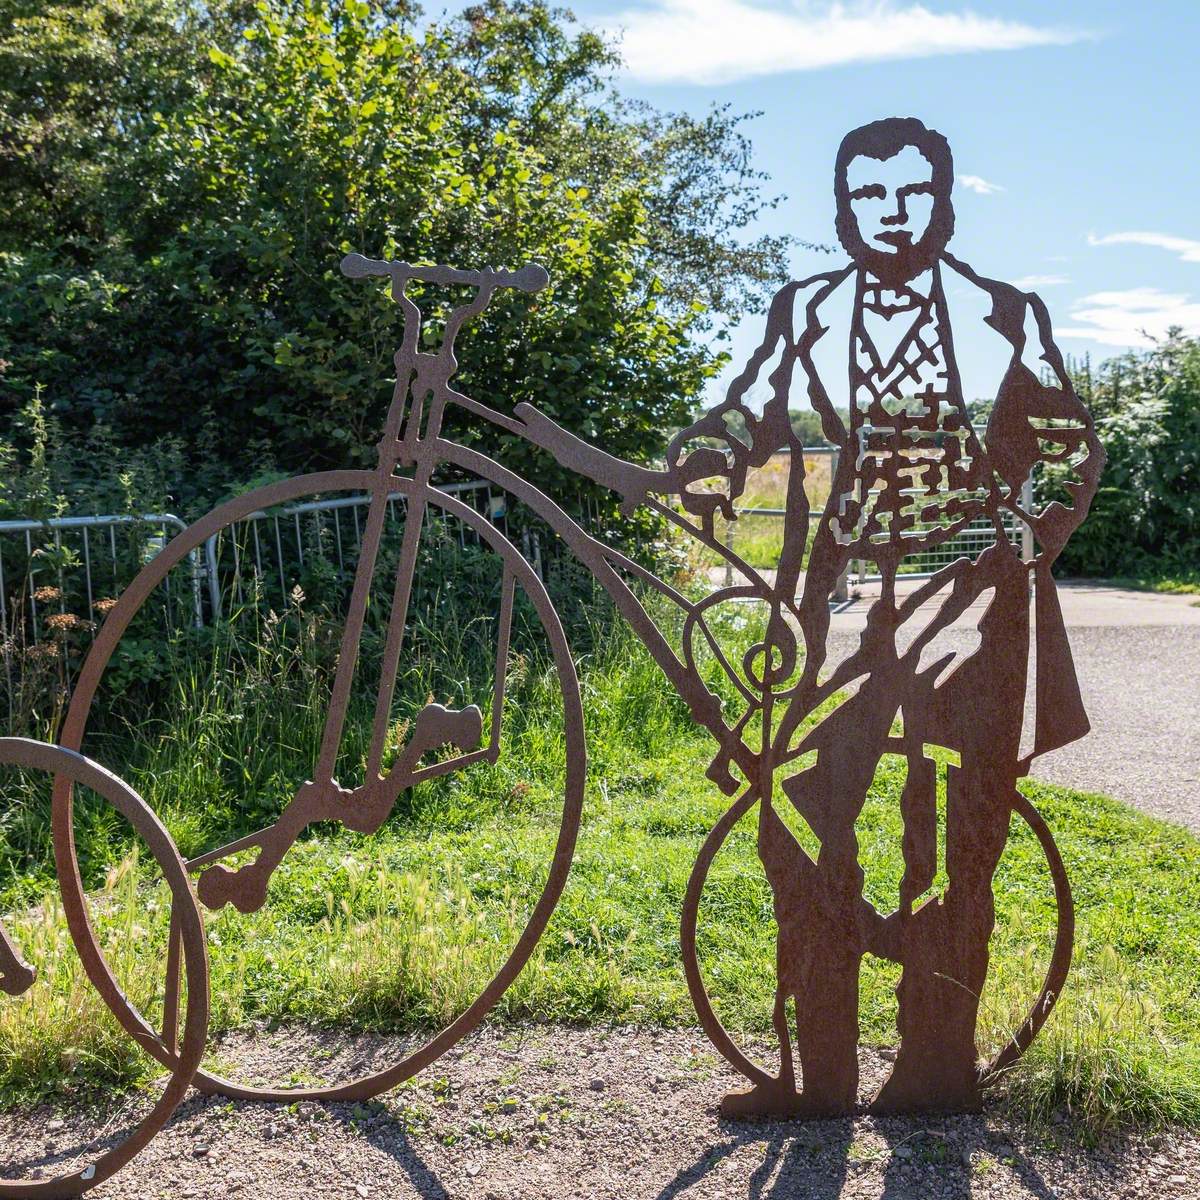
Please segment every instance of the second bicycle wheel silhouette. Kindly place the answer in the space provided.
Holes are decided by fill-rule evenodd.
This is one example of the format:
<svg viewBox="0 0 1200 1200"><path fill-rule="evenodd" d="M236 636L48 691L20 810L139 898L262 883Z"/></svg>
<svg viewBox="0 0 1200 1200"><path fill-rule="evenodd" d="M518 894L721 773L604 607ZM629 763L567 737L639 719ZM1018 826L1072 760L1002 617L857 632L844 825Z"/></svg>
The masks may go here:
<svg viewBox="0 0 1200 1200"><path fill-rule="evenodd" d="M455 789L462 780L475 778L473 796L486 795L502 807L508 797L518 811L522 803L537 804L547 844L545 872L539 884L507 862L492 864L492 914L507 903L509 916L497 926L465 910L470 906L470 888L460 880L448 906L439 901L441 928L446 929L447 911L472 924L465 937L494 947L488 962L494 968L436 1034L418 1037L399 1054L377 1047L365 1071L359 1062L349 1062L342 1077L331 1081L328 1062L291 1070L284 1080L263 1080L261 1065L273 1057L259 1052L246 1055L247 1065L241 1071L220 1071L208 1060L195 1075L198 1088L239 1098L312 1099L366 1099L395 1086L437 1059L481 1022L528 962L566 883L579 827L586 770L583 717L577 677L564 630L541 578L497 523L505 499L500 487L493 487L482 512L455 495L433 488L420 488L413 480L369 471L346 470L304 476L270 485L224 504L177 537L140 572L110 612L83 667L62 732L61 743L71 749L83 745L91 713L118 649L170 571L219 533L243 562L239 599L230 584L226 604L239 604L272 637L289 621L289 603L295 608L307 603L284 578L271 579L268 564L273 549L281 563L287 556L283 541L287 528L294 528L296 557L308 560L308 580L337 569L334 563L322 560L315 537L337 545L336 559L352 558L355 535L362 536L362 527L345 515L386 487L397 529L390 544L386 537L369 569L377 574L360 639L354 641L364 663L383 647L382 660L387 661L387 592L402 598L406 641L400 661L405 671L422 655L434 659L430 671L416 676L426 693L416 694L412 680L397 689L397 703L392 706L390 681L381 719L377 705L374 722L368 720L370 705L359 710L364 719L356 718L352 696L343 731L340 717L336 725L342 748L337 763L339 778L323 792L334 796L338 817L349 830L371 831L392 809L410 805L415 794L406 789L441 776L451 776L437 799L421 814L422 828L436 834L440 802L451 820L470 820L454 808ZM305 795L314 786L303 774L314 770L315 751L287 780L255 774L257 757L269 758L270 748L255 744L252 733L239 744L245 763L228 762L235 792L239 769L247 781L241 801L251 810L267 812L266 821L232 822L220 849L185 847L190 869L199 876L201 898L218 905L229 898L241 912L254 912L277 884L286 904L305 919L342 933L344 943L330 947L330 961L317 965L324 970L345 972L341 1012L358 1004L359 1024L390 1028L397 1009L387 987L400 992L415 985L406 975L412 947L402 943L394 947L395 969L389 973L384 953L382 967L378 937L369 933L369 922L346 901L353 884L346 877L358 872L348 840L356 835L336 829L324 860L314 843L299 843L292 855L303 859L303 870L287 876L289 839L273 847L282 858L279 881L271 878L268 848L269 836L255 833L239 837L248 822L254 829L276 825L275 834L286 826L288 839L302 831ZM263 975L289 954L285 935L265 953L243 941L240 952L254 960L241 979L243 1022L261 1036L263 1026L279 1013L269 1005L256 1009L255 1002L270 990ZM514 739L505 737L505 714L521 701L522 680L525 690L551 717L534 739L524 738L521 744L533 754L555 763L550 785L543 768L524 770ZM442 567L454 574L455 589L440 586L445 581L411 578L406 589L394 589L397 570L404 570L404 555L398 546L407 520L420 521L421 544L431 549L408 561L408 570L419 572L441 558ZM117 1000L111 1005L118 1020L131 1036L169 1067L176 1059L168 1037L148 1026L132 1008ZM458 675L456 651L471 631L488 644L494 666L491 677L477 684ZM408 922L392 920L388 927L416 938L429 936L404 898L377 893L372 902L376 913L390 919L407 904ZM280 716L284 727L295 731L287 740L306 752L315 744L309 713L296 711L294 723L286 712ZM197 738L221 737L221 713L208 712L197 722L180 713L181 731ZM225 946L212 944L214 1025L221 1022L226 998L221 995ZM355 950L369 948L377 970L362 989L370 995L357 996ZM223 662L224 670L246 673L237 686L261 686L263 667L241 658L237 663ZM106 996L112 995L110 965L101 960L88 965L94 982ZM360 731L373 724L375 733L386 726L389 743L382 761L375 745L368 748ZM69 819L71 796L69 781L57 784L53 802L62 819ZM326 519L325 529L305 535L300 518L319 511ZM471 611L455 612L450 597L464 591L472 598ZM331 497L341 503L344 523L335 529L329 523ZM439 888L454 890L453 882L444 877L427 881L426 894L436 895ZM231 907L223 908L215 925L235 917ZM504 882L509 873L516 883L511 897ZM526 900L526 913L516 914L520 895ZM304 654L298 654L297 671L305 670ZM320 884L324 877L328 884L304 891L306 884ZM313 819L328 818L329 809L322 809ZM501 932L508 936L508 946L499 946ZM288 811L287 802L299 796L296 807ZM275 586L278 592L264 597L263 590ZM287 506L285 520L278 520L282 506ZM378 864L371 860L364 869L375 870ZM446 960L447 973L454 969L454 962ZM208 634L215 644L221 634ZM478 653L471 661L484 661Z"/></svg>
<svg viewBox="0 0 1200 1200"><path fill-rule="evenodd" d="M0 994L0 1003L17 1007L8 1017L11 1026L38 1019L51 1022L60 1038L64 1074L69 1072L73 1032L105 1042L104 1022L88 1011L88 1000L72 989L76 962L90 975L106 953L131 960L161 933L165 942L168 919L177 937L176 969L183 986L171 1000L161 998L134 973L105 971L101 997L111 1010L120 1005L148 1028L129 991L140 994L146 1012L174 1003L175 1047L167 1060L140 1039L129 1069L141 1070L140 1051L166 1062L170 1073L161 1087L110 1096L107 1107L81 1111L78 1126L55 1138L30 1135L14 1160L0 1165L0 1197L77 1197L102 1183L131 1161L166 1124L187 1092L204 1050L208 1018L208 979L202 919L190 889L186 870L167 832L138 795L121 780L97 764L62 747L19 737L0 737L0 797L19 804L43 793L31 781L47 777L76 784L89 799L81 803L107 832L118 861L91 861L93 883L97 870L125 880L127 895L101 885L90 901L84 898L71 822L53 821L53 851L62 891L68 937L60 937L54 905L48 901L16 914L11 936L0 923ZM32 965L22 958L22 942L27 939L33 950Z"/></svg>

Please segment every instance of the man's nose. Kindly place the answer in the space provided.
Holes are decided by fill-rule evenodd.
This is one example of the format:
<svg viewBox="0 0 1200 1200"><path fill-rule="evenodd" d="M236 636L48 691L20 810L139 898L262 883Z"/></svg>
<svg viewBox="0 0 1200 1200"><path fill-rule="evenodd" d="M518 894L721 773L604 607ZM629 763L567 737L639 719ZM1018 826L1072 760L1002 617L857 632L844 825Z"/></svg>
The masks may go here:
<svg viewBox="0 0 1200 1200"><path fill-rule="evenodd" d="M881 218L881 225L902 225L907 223L907 215L905 203L903 196L896 196L896 203L895 212Z"/></svg>

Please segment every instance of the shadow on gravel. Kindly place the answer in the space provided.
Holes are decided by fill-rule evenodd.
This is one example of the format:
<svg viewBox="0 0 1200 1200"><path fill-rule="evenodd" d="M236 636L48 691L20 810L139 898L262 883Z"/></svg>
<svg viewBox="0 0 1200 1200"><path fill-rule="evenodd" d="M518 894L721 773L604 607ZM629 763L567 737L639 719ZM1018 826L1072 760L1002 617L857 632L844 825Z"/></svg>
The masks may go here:
<svg viewBox="0 0 1200 1200"><path fill-rule="evenodd" d="M722 1119L719 1128L728 1135L726 1140L713 1147L691 1165L683 1169L657 1196L655 1200L673 1200L684 1195L720 1167L726 1158L743 1146L761 1146L762 1162L745 1182L747 1200L837 1200L847 1176L849 1155L854 1137L853 1123L847 1120L809 1122L804 1127L776 1122L741 1122Z"/></svg>
<svg viewBox="0 0 1200 1200"><path fill-rule="evenodd" d="M75 1173L117 1148L137 1132L150 1107L144 1096L114 1093L103 1099L97 1094L75 1110L73 1123L68 1124L51 1105L44 1105L28 1115L28 1126L35 1131L18 1151L0 1156L0 1187L17 1187L17 1181L26 1181L30 1186ZM178 1109L171 1121L179 1119Z"/></svg>
<svg viewBox="0 0 1200 1200"><path fill-rule="evenodd" d="M425 1200L451 1200L451 1194L433 1169L429 1167L402 1123L389 1117L384 1117L363 1127L357 1124L354 1113L360 1106L334 1103L326 1106L326 1110L333 1119L344 1126L356 1128L358 1136L376 1149L393 1159L406 1175L415 1193Z"/></svg>
<svg viewBox="0 0 1200 1200"><path fill-rule="evenodd" d="M851 1182L855 1196L869 1194L873 1200L926 1200L934 1194L942 1200L969 1200L972 1193L973 1160L978 1171L986 1173L990 1161L1001 1161L1016 1175L1028 1195L1039 1200L1059 1200L1060 1192L1048 1184L1034 1164L1008 1141L988 1129L984 1119L958 1118L958 1135L952 1139L939 1130L937 1118L927 1127L919 1127L912 1121L881 1121L873 1123L874 1142L855 1140L861 1131L852 1120L813 1122L806 1125L721 1121L720 1128L728 1136L678 1173L654 1200L681 1200L720 1171L724 1162L742 1147L759 1146L762 1162L745 1181L744 1190L727 1176L721 1181L726 1193L749 1200L839 1200L849 1178L863 1169L879 1180L879 1190L864 1193Z"/></svg>
<svg viewBox="0 0 1200 1200"><path fill-rule="evenodd" d="M930 1118L929 1127L914 1129L914 1120L876 1122L875 1131L885 1143L888 1156L879 1200L918 1200L933 1192L947 1200L968 1200L972 1193L973 1169L979 1173L973 1177L975 1184L992 1169L995 1162L1002 1162L1017 1178L1027 1194L1037 1200L1058 1200L1061 1193L1048 1183L1033 1162L1005 1137L989 1129L985 1117ZM946 1128L952 1122L958 1134L953 1138L947 1137Z"/></svg>

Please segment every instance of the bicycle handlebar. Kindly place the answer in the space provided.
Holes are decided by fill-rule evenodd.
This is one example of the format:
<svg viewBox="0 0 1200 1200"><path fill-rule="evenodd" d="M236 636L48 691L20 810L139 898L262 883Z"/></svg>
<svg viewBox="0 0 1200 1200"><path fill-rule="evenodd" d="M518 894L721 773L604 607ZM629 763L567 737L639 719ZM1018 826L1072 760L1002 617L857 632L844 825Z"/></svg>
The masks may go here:
<svg viewBox="0 0 1200 1200"><path fill-rule="evenodd" d="M400 260L374 260L357 253L349 253L341 261L341 270L347 277L360 278L368 276L390 276L394 286L399 287L409 280L413 280L442 285L467 285L481 288L511 287L530 293L538 292L548 284L549 278L547 271L539 265L531 264L514 271L488 268L480 271L466 271L443 266L413 266Z"/></svg>

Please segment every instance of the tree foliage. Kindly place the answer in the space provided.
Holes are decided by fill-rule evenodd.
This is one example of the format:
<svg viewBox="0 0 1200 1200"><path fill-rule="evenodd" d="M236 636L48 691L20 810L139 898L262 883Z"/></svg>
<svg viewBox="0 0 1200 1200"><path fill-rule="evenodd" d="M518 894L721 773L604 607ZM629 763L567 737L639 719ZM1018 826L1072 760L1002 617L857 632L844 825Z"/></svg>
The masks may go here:
<svg viewBox="0 0 1200 1200"><path fill-rule="evenodd" d="M0 0L0 275L8 299L0 312L0 426L21 437L19 416L40 384L49 416L70 440L97 439L120 455L168 445L189 464L175 489L180 506L193 510L263 474L369 462L390 392L390 358L399 338L399 313L378 284L344 280L336 266L345 251L470 266L543 263L553 284L536 298L504 295L460 339L461 374L467 390L505 410L525 399L624 457L644 458L658 451L662 430L683 423L722 357L707 343L711 321L757 301L781 277L783 245L769 238L745 244L743 233L766 203L737 116L721 108L695 120L620 101L612 90L613 50L538 0L493 1L454 19L419 25L401 5L344 0ZM493 431L462 430L551 488L558 468ZM422 300L435 319L447 298L428 294Z"/></svg>
<svg viewBox="0 0 1200 1200"><path fill-rule="evenodd" d="M1092 412L1108 458L1089 516L1066 547L1060 563L1067 572L1105 576L1194 576L1200 563L1200 339L1183 337L1177 330L1147 353L1131 353L1109 360L1094 374L1088 365L1073 372L1076 389ZM1058 483L1052 472L1041 485L1048 493Z"/></svg>

